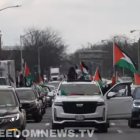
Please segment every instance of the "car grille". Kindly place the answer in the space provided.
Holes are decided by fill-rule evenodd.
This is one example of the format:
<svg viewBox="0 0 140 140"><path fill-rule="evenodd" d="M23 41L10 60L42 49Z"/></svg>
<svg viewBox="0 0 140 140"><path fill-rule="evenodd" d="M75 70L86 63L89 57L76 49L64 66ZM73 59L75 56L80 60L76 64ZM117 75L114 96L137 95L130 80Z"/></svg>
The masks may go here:
<svg viewBox="0 0 140 140"><path fill-rule="evenodd" d="M63 102L63 109L65 113L76 114L85 114L94 113L96 111L97 103L98 102Z"/></svg>

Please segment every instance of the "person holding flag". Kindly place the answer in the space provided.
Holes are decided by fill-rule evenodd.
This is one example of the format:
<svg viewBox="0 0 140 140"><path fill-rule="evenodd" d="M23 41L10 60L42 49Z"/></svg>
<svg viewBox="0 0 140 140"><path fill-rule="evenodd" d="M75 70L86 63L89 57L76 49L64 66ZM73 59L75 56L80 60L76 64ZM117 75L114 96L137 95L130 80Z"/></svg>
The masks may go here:
<svg viewBox="0 0 140 140"><path fill-rule="evenodd" d="M32 76L29 68L26 62L25 61L24 71L25 85L26 86L28 87L32 85L33 81L33 76Z"/></svg>
<svg viewBox="0 0 140 140"><path fill-rule="evenodd" d="M90 75L89 74L87 65L82 61L81 60L80 67L81 71L81 75L80 79L83 80L90 80Z"/></svg>

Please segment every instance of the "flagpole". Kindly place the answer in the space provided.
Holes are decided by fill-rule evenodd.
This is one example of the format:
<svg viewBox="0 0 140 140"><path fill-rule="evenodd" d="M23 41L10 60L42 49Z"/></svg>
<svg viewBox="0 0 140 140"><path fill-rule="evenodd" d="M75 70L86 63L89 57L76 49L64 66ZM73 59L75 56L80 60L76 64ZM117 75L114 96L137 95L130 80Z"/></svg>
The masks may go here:
<svg viewBox="0 0 140 140"><path fill-rule="evenodd" d="M115 47L114 49L115 43L115 37L113 37L113 73L116 74L115 65L115 53L114 55L115 49L114 51Z"/></svg>
<svg viewBox="0 0 140 140"><path fill-rule="evenodd" d="M115 79L117 82L117 74L115 66L115 37L117 36L114 36L113 39L113 74L115 75Z"/></svg>

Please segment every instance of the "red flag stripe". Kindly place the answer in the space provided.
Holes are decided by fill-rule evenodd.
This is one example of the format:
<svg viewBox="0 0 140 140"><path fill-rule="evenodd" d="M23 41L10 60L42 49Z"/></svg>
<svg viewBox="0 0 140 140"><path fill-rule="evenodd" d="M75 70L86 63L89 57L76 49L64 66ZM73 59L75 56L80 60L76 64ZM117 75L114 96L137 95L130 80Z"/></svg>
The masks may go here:
<svg viewBox="0 0 140 140"><path fill-rule="evenodd" d="M134 76L134 80L136 85L140 85L140 74L135 73Z"/></svg>
<svg viewBox="0 0 140 140"><path fill-rule="evenodd" d="M25 73L26 78L28 75L29 77L30 71L30 70L26 62L25 65L25 69L24 67Z"/></svg>

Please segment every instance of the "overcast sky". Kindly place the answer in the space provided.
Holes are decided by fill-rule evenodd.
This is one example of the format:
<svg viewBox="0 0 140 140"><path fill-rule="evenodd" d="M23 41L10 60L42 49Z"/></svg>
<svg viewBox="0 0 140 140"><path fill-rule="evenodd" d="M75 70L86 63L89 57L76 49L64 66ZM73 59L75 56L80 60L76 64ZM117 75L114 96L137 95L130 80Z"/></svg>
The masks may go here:
<svg viewBox="0 0 140 140"><path fill-rule="evenodd" d="M139 34L131 35L129 33L131 29L140 29L140 0L0 0L0 9L9 6L17 4L22 4L22 7L18 8L3 10L5 11L0 11L0 29L2 33L2 39L3 45L11 46L12 45L19 44L19 36L24 34L25 29L32 27L40 28L43 29L47 27L51 27L52 29L57 31L62 37L66 44L69 45L68 50L69 52L73 52L77 49L81 47L82 45L86 45L88 42L92 43L96 43L104 39L109 39L112 35L121 34L125 34L133 38Z"/></svg>

